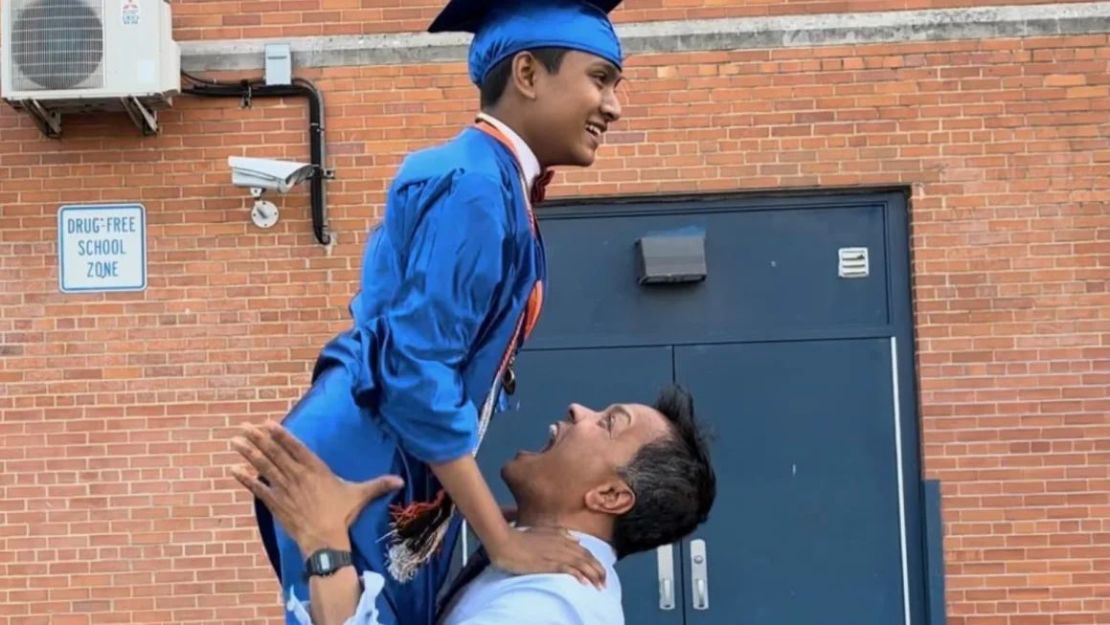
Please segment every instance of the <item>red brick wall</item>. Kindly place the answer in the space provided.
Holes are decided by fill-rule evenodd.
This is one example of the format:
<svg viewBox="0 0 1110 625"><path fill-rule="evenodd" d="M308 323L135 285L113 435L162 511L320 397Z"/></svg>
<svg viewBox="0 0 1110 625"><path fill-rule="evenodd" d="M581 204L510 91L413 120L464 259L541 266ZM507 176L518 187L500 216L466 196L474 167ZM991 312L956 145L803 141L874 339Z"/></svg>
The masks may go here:
<svg viewBox="0 0 1110 625"><path fill-rule="evenodd" d="M444 4L441 0L283 0L278 11L273 2L261 0L174 0L176 35L180 40L257 37L344 35L415 31L424 30ZM613 14L617 22L626 22L838 13L1046 4L1047 0L744 0L626 0ZM1055 0L1059 4L1084 1L1080 0Z"/></svg>
<svg viewBox="0 0 1110 625"><path fill-rule="evenodd" d="M281 200L282 220L271 232L249 226L246 195L230 186L224 158L231 153L306 158L305 115L301 103L256 101L255 110L240 111L237 101L179 99L159 138L139 139L123 117L68 120L64 143L42 140L26 118L0 108L0 625L50 625L278 622L278 595L255 536L248 499L227 476L229 435L234 424L280 417L305 386L316 349L345 323L345 305L356 284L362 235L380 210L385 184L402 153L451 134L470 118L474 96L459 65L339 69L305 73L326 92L330 159L339 176L329 187L330 211L340 242L330 255L313 242L303 188ZM951 625L1110 624L1110 239L1110 43L1105 36L641 56L630 63L625 116L596 169L561 174L560 194L614 194L912 184L913 266L926 472L944 481L948 601ZM55 217L60 203L141 200L149 214L149 289L143 294L61 295L56 284Z"/></svg>

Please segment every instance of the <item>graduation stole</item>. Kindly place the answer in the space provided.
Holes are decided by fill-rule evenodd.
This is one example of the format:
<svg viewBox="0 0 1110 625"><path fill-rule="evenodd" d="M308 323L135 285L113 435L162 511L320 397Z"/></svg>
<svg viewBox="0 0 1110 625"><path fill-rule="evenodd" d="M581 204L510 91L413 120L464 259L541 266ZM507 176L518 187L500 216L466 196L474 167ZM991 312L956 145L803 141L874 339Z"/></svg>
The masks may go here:
<svg viewBox="0 0 1110 625"><path fill-rule="evenodd" d="M535 236L539 237L539 230L534 211L534 205L539 204L545 198L546 190L554 175L554 170L548 169L540 174L532 184L531 192L525 194L526 200L526 208L531 229ZM523 338L527 339L535 328L542 308L544 292L542 281L537 281L530 295L523 321L524 333ZM512 154L518 166L523 171L519 156L512 142L495 126L483 120L478 120L475 125L476 129L485 133L497 140ZM519 328L506 353L506 357L513 352L519 333ZM522 175L522 184L526 184ZM513 390L508 390L511 395Z"/></svg>
<svg viewBox="0 0 1110 625"><path fill-rule="evenodd" d="M389 573L398 581L404 583L412 580L423 565L440 550L451 518L455 513L455 505L442 487L432 502L413 502L406 506L395 505L391 507L391 531L385 538L389 540L388 561ZM514 365L516 351L531 334L537 324L543 303L544 290L542 280L536 280L525 308L516 324L480 413L478 427L478 446L480 446L492 417L495 402L500 386L510 395L514 393L516 384ZM530 226L534 236L540 236L532 206L543 200L547 184L551 181L554 172L548 169L533 182L531 193L525 193L526 205ZM508 149L519 166L520 160L513 144L498 128L480 119L474 127L492 137ZM476 455L477 447L472 453Z"/></svg>

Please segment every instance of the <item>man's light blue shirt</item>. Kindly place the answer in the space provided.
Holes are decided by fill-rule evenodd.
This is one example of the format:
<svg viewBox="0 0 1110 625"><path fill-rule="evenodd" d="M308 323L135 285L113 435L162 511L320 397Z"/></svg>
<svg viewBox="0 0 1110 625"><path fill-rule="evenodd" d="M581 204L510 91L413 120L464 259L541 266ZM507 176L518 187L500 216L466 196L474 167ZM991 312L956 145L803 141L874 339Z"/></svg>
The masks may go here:
<svg viewBox="0 0 1110 625"><path fill-rule="evenodd" d="M460 592L441 620L439 625L518 625L523 622L532 625L624 625L620 580L615 570L616 553L608 543L590 535L574 532L581 545L595 557L605 570L607 583L603 589L581 583L577 578L566 574L547 574L513 575L489 566ZM363 576L364 591L355 614L345 625L378 625L376 599L382 588L379 574L367 571ZM302 625L312 625L307 605L291 595L287 608Z"/></svg>
<svg viewBox="0 0 1110 625"><path fill-rule="evenodd" d="M534 625L624 625L620 581L615 570L616 554L610 545L595 537L580 533L573 533L582 546L592 553L605 570L607 583L603 589L581 583L577 578L566 574L511 575L490 566L477 576L460 594L454 606L449 606L441 625L519 625L524 622Z"/></svg>

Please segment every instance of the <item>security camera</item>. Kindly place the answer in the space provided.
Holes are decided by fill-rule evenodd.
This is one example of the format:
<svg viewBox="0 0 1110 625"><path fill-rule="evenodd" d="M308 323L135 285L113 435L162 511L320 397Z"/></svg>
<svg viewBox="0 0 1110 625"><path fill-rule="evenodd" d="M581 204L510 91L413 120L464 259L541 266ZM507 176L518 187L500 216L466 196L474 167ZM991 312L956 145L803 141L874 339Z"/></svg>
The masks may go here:
<svg viewBox="0 0 1110 625"><path fill-rule="evenodd" d="M267 190L283 194L288 192L291 188L311 177L317 169L313 165L296 162L233 156L227 159L232 175L232 182L235 186L249 189L254 202L251 212L252 221L261 228L269 228L276 224L279 218L278 208L271 202L261 198Z"/></svg>
<svg viewBox="0 0 1110 625"><path fill-rule="evenodd" d="M232 156L227 159L232 175L232 183L238 187L251 189L256 198L264 191L274 191L285 194L293 187L311 177L315 171L314 165L290 161Z"/></svg>

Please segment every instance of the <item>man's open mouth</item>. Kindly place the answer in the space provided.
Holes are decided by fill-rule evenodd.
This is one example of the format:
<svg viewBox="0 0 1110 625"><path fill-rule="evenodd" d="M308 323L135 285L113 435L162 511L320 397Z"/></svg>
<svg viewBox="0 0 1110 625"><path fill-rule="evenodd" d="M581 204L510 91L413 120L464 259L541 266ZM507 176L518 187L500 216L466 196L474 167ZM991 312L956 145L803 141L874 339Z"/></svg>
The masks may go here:
<svg viewBox="0 0 1110 625"><path fill-rule="evenodd" d="M549 427L549 437L545 445L536 453L543 453L547 451L552 448L555 443L557 439L558 431L558 426L555 424L551 424Z"/></svg>

